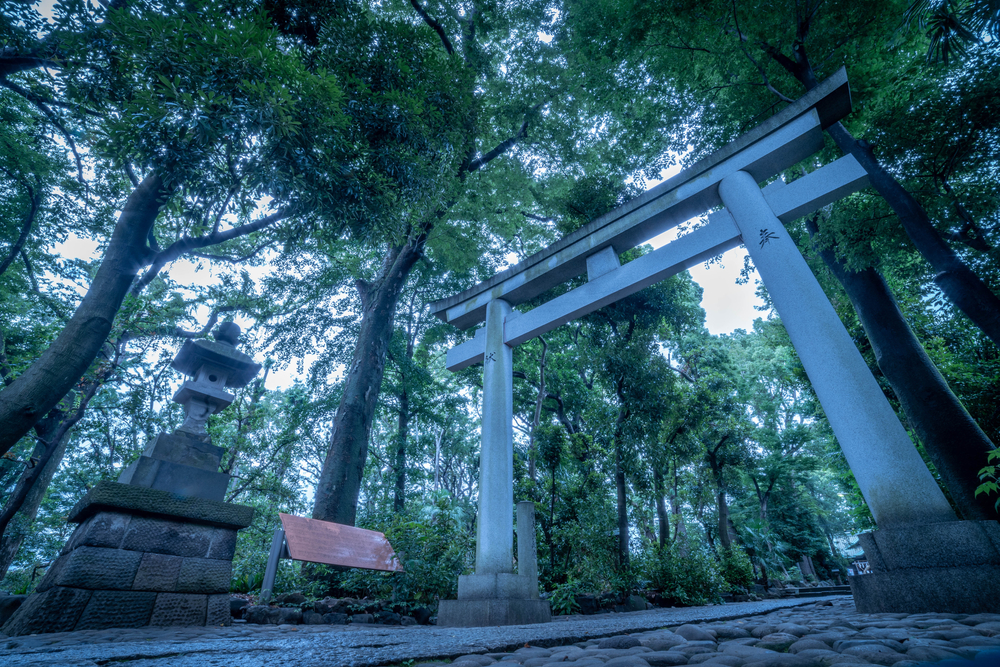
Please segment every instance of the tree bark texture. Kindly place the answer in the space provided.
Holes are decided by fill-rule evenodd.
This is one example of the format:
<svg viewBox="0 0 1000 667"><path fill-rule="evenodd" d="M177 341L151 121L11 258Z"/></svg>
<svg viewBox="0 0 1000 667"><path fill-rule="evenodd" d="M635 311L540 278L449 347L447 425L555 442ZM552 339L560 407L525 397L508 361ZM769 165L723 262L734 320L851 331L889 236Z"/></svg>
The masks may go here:
<svg viewBox="0 0 1000 667"><path fill-rule="evenodd" d="M625 471L623 432L624 425L629 416L629 410L622 405L619 410L614 433L615 463L615 479L617 502L618 558L618 565L623 568L629 566L629 530L627 506L627 487ZM620 404L624 402L623 391L623 378L617 384L616 391Z"/></svg>
<svg viewBox="0 0 1000 667"><path fill-rule="evenodd" d="M882 276L872 268L857 272L849 271L836 258L831 249L820 253L823 261L845 289L873 348L878 365L892 387L910 424L934 465L958 510L966 520L984 520L996 518L992 500L983 494L976 499L975 490L978 483L978 472L987 462L986 453L995 446L971 417L935 366L907 323Z"/></svg>
<svg viewBox="0 0 1000 667"><path fill-rule="evenodd" d="M4 506L4 514L10 513L10 518L3 527L0 543L0 579L5 575L13 562L26 533L17 529L21 521L26 528L35 518L43 498L65 454L70 437L70 429L66 429L47 457L44 456L46 447L39 442L32 454L40 460L36 465L40 468L38 475L31 478L23 474L7 503L13 503L10 507ZM18 515L20 519L17 524L13 522Z"/></svg>
<svg viewBox="0 0 1000 667"><path fill-rule="evenodd" d="M424 240L419 237L389 251L374 283L358 283L363 309L360 333L346 378L342 398L335 417L330 445L317 485L313 518L349 525L355 525L358 499L375 409L383 378L388 345L393 332L395 312L400 295L411 270L421 255Z"/></svg>
<svg viewBox="0 0 1000 667"><path fill-rule="evenodd" d="M657 466L653 467L656 510L659 524L658 535L658 544L662 548L667 546L669 539L670 523L664 497L666 492L662 470Z"/></svg>
<svg viewBox="0 0 1000 667"><path fill-rule="evenodd" d="M406 462L406 451L410 413L409 404L409 394L404 387L399 396L399 403L397 445L394 465L395 473L394 512L399 513L403 511L405 506Z"/></svg>
<svg viewBox="0 0 1000 667"><path fill-rule="evenodd" d="M30 367L0 394L0 454L6 453L45 415L69 392L96 358L111 331L114 319L133 282L149 255L146 240L167 194L159 177L154 173L144 179L129 197L118 220L100 267L86 295L68 323L53 343Z"/></svg>

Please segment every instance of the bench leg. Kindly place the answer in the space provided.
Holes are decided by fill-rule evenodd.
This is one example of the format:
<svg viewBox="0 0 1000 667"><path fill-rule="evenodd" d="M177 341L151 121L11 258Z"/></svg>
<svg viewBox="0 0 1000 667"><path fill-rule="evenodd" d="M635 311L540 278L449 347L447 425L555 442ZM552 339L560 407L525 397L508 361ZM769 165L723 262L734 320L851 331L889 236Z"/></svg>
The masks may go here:
<svg viewBox="0 0 1000 667"><path fill-rule="evenodd" d="M276 577L278 564L282 554L285 536L283 528L279 526L275 530L268 558L261 590L260 603L265 605L269 603L273 589L274 583Z"/></svg>

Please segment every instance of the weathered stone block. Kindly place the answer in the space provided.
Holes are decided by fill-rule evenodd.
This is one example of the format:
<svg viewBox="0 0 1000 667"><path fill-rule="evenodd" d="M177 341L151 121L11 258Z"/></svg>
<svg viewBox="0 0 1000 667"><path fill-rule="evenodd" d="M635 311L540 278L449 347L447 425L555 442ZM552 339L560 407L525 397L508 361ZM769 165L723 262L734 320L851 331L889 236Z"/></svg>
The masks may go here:
<svg viewBox="0 0 1000 667"><path fill-rule="evenodd" d="M245 528L252 523L254 508L199 498L181 497L165 491L107 481L99 483L80 500L69 513L68 522L79 522L100 511L125 511L130 513L181 518L199 523L225 527L232 529Z"/></svg>
<svg viewBox="0 0 1000 667"><path fill-rule="evenodd" d="M212 543L215 531L220 530L214 527L149 517L134 517L124 537L122 548L129 550L187 557L206 557Z"/></svg>
<svg viewBox="0 0 1000 667"><path fill-rule="evenodd" d="M180 557L153 553L144 553L134 580L132 589L138 591L176 592L179 573L184 559Z"/></svg>
<svg viewBox="0 0 1000 667"><path fill-rule="evenodd" d="M213 626L227 626L231 625L232 617L230 602L230 596L227 592L222 594L208 595L206 625Z"/></svg>
<svg viewBox="0 0 1000 667"><path fill-rule="evenodd" d="M150 626L202 626L206 625L207 601L209 596L201 594L165 593L158 593L150 620Z"/></svg>
<svg viewBox="0 0 1000 667"><path fill-rule="evenodd" d="M109 548L119 548L128 525L131 519L131 515L117 512L100 512L90 517L78 526L64 547L61 553L66 554L80 546L87 546Z"/></svg>
<svg viewBox="0 0 1000 667"><path fill-rule="evenodd" d="M227 560L218 560L199 558L184 558L181 565L176 590L180 592L201 593L223 593L228 591L231 579L232 562Z"/></svg>
<svg viewBox="0 0 1000 667"><path fill-rule="evenodd" d="M873 571L889 572L905 568L960 567L981 564L1000 564L1000 555L984 529L983 524L996 522L953 521L900 528L877 530L871 533L883 563Z"/></svg>
<svg viewBox="0 0 1000 667"><path fill-rule="evenodd" d="M142 455L155 459L193 467L203 470L217 472L220 464L224 449L214 445L202 438L183 432L161 433L148 444Z"/></svg>
<svg viewBox="0 0 1000 667"><path fill-rule="evenodd" d="M140 563L142 554L118 549L110 549L94 547L80 547L67 554L59 557L40 584L43 590L56 586L80 588L96 590L130 590Z"/></svg>
<svg viewBox="0 0 1000 667"><path fill-rule="evenodd" d="M16 595L0 594L0 627L2 627L26 600L29 595Z"/></svg>
<svg viewBox="0 0 1000 667"><path fill-rule="evenodd" d="M528 599L485 599L483 600L443 600L439 602L438 625L444 627L480 627L504 625L517 625L551 622L551 611L548 601Z"/></svg>
<svg viewBox="0 0 1000 667"><path fill-rule="evenodd" d="M55 587L41 593L32 594L0 630L9 637L29 634L72 631L91 597L92 591L83 589Z"/></svg>
<svg viewBox="0 0 1000 667"><path fill-rule="evenodd" d="M68 559L68 554L64 554L56 558L49 566L35 588L35 592L43 592L57 585L56 582L59 578L62 569L65 565Z"/></svg>
<svg viewBox="0 0 1000 667"><path fill-rule="evenodd" d="M207 557L211 559L226 560L232 560L235 552L237 541L237 533L236 529L217 528L213 533L212 541L208 552Z"/></svg>
<svg viewBox="0 0 1000 667"><path fill-rule="evenodd" d="M964 614L1000 612L1000 565L978 565L969 567L910 569L854 576L849 579L857 610L861 613L960 613Z"/></svg>
<svg viewBox="0 0 1000 667"><path fill-rule="evenodd" d="M534 582L530 577L515 574L501 573L499 574L476 574L459 576L458 589L458 599L463 600L500 599L531 599Z"/></svg>
<svg viewBox="0 0 1000 667"><path fill-rule="evenodd" d="M151 458L146 456L142 456L127 467L121 474L118 481L125 484L169 492L178 496L205 499L220 502L224 500L230 477L224 473L196 468L189 466Z"/></svg>
<svg viewBox="0 0 1000 667"><path fill-rule="evenodd" d="M149 592L121 591L95 591L83 612L74 630L91 630L111 628L134 628L148 625L157 593Z"/></svg>

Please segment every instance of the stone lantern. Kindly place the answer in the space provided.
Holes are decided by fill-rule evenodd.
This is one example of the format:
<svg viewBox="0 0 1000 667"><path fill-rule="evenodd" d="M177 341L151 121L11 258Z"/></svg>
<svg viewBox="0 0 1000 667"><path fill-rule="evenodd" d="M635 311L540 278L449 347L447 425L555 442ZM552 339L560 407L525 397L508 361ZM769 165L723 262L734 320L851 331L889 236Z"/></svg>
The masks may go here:
<svg viewBox="0 0 1000 667"><path fill-rule="evenodd" d="M171 366L193 379L185 381L172 399L185 407L185 421L172 433L160 433L147 445L142 455L122 472L117 482L99 482L71 510L67 521L79 524L33 593L1 629L7 636L117 627L230 625L229 587L238 530L251 525L253 508L223 502L230 477L218 471L224 449L213 445L205 427L208 417L228 407L236 397L225 389L245 387L262 369L251 357L236 350L240 329L233 323L224 323L215 331L214 340L189 340L183 345Z"/></svg>

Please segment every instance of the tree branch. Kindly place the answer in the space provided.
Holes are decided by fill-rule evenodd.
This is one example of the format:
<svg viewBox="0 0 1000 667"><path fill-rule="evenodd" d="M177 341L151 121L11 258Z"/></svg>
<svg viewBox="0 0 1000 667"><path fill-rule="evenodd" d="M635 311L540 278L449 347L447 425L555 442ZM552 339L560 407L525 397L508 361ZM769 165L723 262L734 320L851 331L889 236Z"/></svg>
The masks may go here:
<svg viewBox="0 0 1000 667"><path fill-rule="evenodd" d="M537 112L545 103L539 103L533 107L525 119L522 125L516 134L502 142L493 149L481 157L472 161L467 168L468 173L474 172L483 167L494 159L501 155L512 147L521 139L526 138L530 113Z"/></svg>
<svg viewBox="0 0 1000 667"><path fill-rule="evenodd" d="M30 91L21 87L0 75L0 86L5 87L14 92L33 104L42 111L54 126L60 131L73 153L77 168L78 174L78 181L86 187L86 182L84 178L82 166L82 161L77 150L75 142L70 134L56 114L49 108L43 99Z"/></svg>
<svg viewBox="0 0 1000 667"><path fill-rule="evenodd" d="M185 236L154 255L150 267L135 284L129 292L133 295L138 295L156 276L165 265L196 249L221 244L227 241L242 237L264 229L293 214L294 208L290 207L282 209L253 223L249 223L223 232L217 232L194 238Z"/></svg>
<svg viewBox="0 0 1000 667"><path fill-rule="evenodd" d="M3 274L21 251L25 244L30 232L36 214L41 204L42 196L40 178L36 174L36 187L32 188L30 184L24 179L21 179L25 188L28 192L30 203L29 209L22 224L20 235L11 248L8 254L0 264L0 275Z"/></svg>
<svg viewBox="0 0 1000 667"><path fill-rule="evenodd" d="M432 28L439 36L449 56L454 53L454 49L442 25L430 16L419 2L419 0L410 0L410 3L428 26Z"/></svg>

